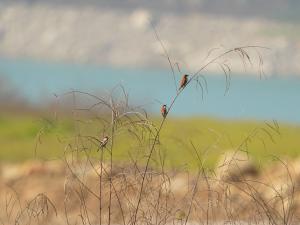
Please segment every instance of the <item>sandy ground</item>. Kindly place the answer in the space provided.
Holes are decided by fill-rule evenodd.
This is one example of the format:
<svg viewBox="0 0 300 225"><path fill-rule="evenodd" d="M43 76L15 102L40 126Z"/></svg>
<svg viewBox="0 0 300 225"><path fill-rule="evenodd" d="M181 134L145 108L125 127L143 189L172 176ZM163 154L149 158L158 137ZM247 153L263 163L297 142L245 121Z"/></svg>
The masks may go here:
<svg viewBox="0 0 300 225"><path fill-rule="evenodd" d="M167 224L185 224L186 218L189 217L189 224L200 224L205 223L208 211L210 224L233 224L233 221L251 221L251 223L240 222L236 224L260 224L259 221L267 220L267 212L280 222L290 216L296 221L300 211L300 195L299 188L300 174L297 170L298 160L290 163L294 170L290 174L293 180L293 187L289 183L289 179L284 168L279 163L264 170L263 173L253 170L250 165L240 165L240 174L236 172L234 168L227 168L226 172L219 170L214 178L209 180L209 191L206 178L190 174L169 172L168 177L168 182L162 183L161 176L153 176L147 182L139 216L139 224L146 224L145 220L154 224L159 224L155 217L161 218L168 214ZM88 167L83 177L81 165L72 166L73 175L62 162L54 161L52 162L29 162L22 164L2 164L1 168L0 191L0 218L3 224L55 224L59 225L66 224L99 224L99 200L94 196L99 196L99 180L97 174ZM111 220L113 224L128 224L132 215L133 207L137 203L138 189L134 185L139 184L140 180L128 172L125 183L119 178L120 174L127 172L125 168L117 168L113 173L112 211ZM109 181L107 176L103 178L102 203L103 223L106 224L108 217ZM120 212L120 205L122 206L125 216ZM221 183L216 176L223 178ZM240 177L243 172L243 183ZM169 206L164 206L166 201ZM250 190L252 195L247 194Z"/></svg>

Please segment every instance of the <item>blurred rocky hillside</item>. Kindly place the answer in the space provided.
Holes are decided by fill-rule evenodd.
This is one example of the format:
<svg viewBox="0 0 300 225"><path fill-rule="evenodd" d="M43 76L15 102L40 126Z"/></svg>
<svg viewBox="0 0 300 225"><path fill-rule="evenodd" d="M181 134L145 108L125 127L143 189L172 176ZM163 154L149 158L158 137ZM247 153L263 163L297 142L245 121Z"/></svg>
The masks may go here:
<svg viewBox="0 0 300 225"><path fill-rule="evenodd" d="M129 1L125 3L117 0L107 2L85 1L25 1L0 1L0 53L1 57L20 58L28 58L38 60L46 60L62 62L89 63L104 65L132 67L168 67L167 62L163 57L162 49L155 37L150 21L155 25L161 37L173 60L181 63L188 70L198 69L211 48L223 49L243 45L260 45L269 47L272 51L265 51L264 64L266 72L272 75L300 74L300 27L298 21L293 19L285 20L279 18L276 10L280 9L283 18L294 18L293 10L299 9L299 4L294 1L284 1L280 0L260 2L227 0L228 4L220 4L215 1L164 1L159 3L155 1ZM232 62L238 72L244 72L243 64L237 58ZM235 5L230 11L230 5Z"/></svg>

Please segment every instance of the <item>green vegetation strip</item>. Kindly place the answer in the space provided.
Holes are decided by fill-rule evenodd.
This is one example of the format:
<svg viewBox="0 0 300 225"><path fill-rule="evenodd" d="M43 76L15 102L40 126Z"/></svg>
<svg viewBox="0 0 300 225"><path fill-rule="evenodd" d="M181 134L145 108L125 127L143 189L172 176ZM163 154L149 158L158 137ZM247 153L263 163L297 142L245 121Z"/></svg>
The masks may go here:
<svg viewBox="0 0 300 225"><path fill-rule="evenodd" d="M227 151L235 149L242 144L253 131L257 129L256 136L247 141L247 145L243 145L243 150L248 151L250 156L252 156L257 164L264 165L271 161L273 155L281 157L298 157L300 154L300 126L296 126L278 123L280 130L272 129L269 125L274 126L272 120L268 125L264 122L219 120L208 118L172 118L167 120L161 135L159 149L154 156L153 164L159 164L158 161L164 159L165 165L169 168L196 168L198 163L195 152L192 147L192 143L197 149L206 167L213 168L221 155ZM58 122L42 119L38 117L28 116L15 116L1 115L0 120L0 160L18 162L35 158L47 160L61 158L67 143L74 142L73 137L76 136L76 131L74 121L66 119ZM135 141L133 136L121 133L116 136L113 154L115 160L126 163L134 155L140 154L141 156L146 155L147 143L142 144ZM100 136L101 128L90 121L80 128L82 135ZM96 147L92 151L91 155L97 156ZM159 119L154 119L155 123L159 124Z"/></svg>

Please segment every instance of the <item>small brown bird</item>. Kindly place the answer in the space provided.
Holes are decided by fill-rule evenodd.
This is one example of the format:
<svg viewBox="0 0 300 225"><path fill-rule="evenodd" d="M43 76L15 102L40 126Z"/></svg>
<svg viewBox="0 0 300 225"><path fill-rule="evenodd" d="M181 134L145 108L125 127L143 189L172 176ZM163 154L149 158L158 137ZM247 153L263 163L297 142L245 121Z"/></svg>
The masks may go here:
<svg viewBox="0 0 300 225"><path fill-rule="evenodd" d="M161 113L164 118L166 117L168 112L167 111L167 107L164 103L164 105L162 105L161 109Z"/></svg>
<svg viewBox="0 0 300 225"><path fill-rule="evenodd" d="M105 148L108 142L109 138L110 137L106 136L100 141L100 147L101 149Z"/></svg>
<svg viewBox="0 0 300 225"><path fill-rule="evenodd" d="M183 75L181 80L179 90L185 88L186 84L187 86L188 80L188 76L190 76L186 74L184 75Z"/></svg>

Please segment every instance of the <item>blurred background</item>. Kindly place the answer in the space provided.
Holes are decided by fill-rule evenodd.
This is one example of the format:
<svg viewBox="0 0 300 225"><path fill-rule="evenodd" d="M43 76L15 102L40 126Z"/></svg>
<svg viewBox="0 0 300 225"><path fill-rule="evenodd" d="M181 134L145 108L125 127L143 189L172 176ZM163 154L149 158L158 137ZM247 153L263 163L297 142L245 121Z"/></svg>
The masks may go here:
<svg viewBox="0 0 300 225"><path fill-rule="evenodd" d="M158 33L173 62L177 62L181 72L191 74L202 66L211 50L216 54L237 46L256 45L268 47L270 50L262 50L264 74L261 76L258 66L244 65L238 57L228 58L231 62L232 74L229 89L226 93L226 78L220 68L213 66L203 72L207 82L207 91L202 92L196 85L191 85L178 100L171 115L175 125L177 120L196 121L199 128L208 120L207 129L212 127L229 133L236 138L236 143L246 133L259 123L276 120L287 132L277 145L271 146L270 152L276 151L280 154L298 155L299 143L300 106L299 102L300 92L300 2L295 0L188 0L184 1L176 0L149 1L145 0L114 0L108 1L86 0L0 0L0 126L1 160L21 160L33 157L34 139L40 128L40 118L53 112L56 96L72 90L77 90L97 94L106 93L117 85L123 85L129 93L129 99L133 104L141 105L158 117L161 103L169 103L175 92L171 71L161 45L155 36L152 24ZM46 157L51 152L59 151L49 147L41 153ZM70 127L66 126L60 129L56 128L56 132L67 132ZM177 82L181 77L181 73L176 70ZM255 152L260 152L263 146L255 147ZM257 59L257 52L251 51L252 56ZM231 143L219 148L230 148ZM171 134L177 136L174 128ZM191 123L181 121L183 125Z"/></svg>

